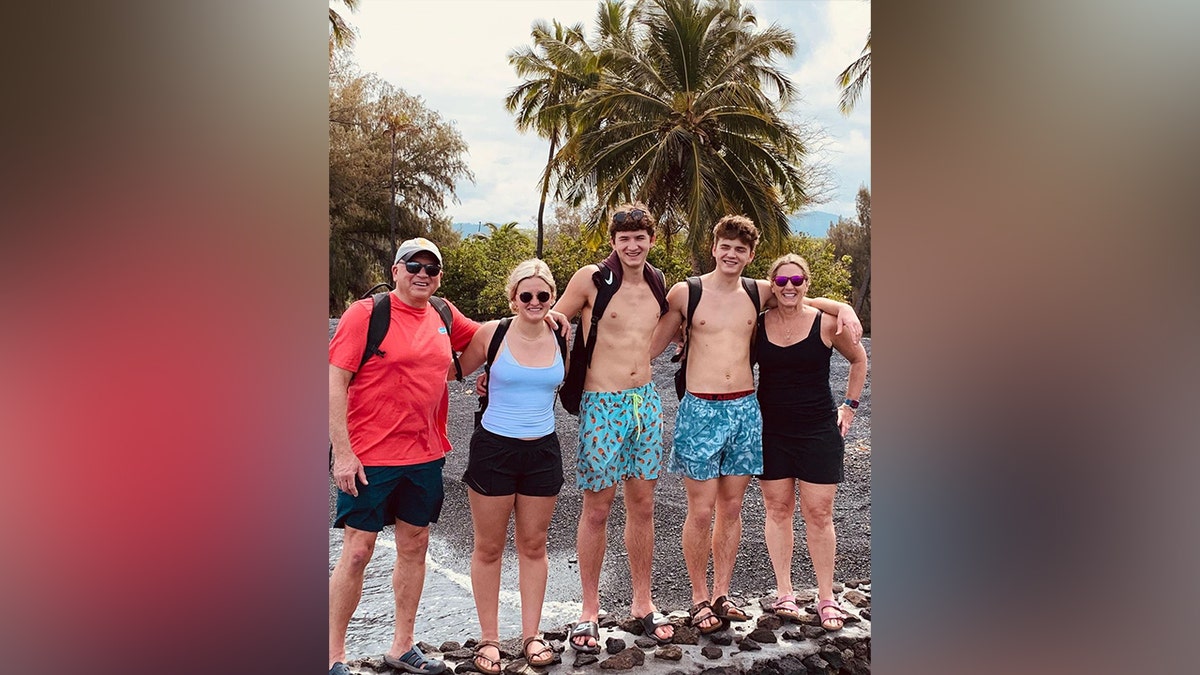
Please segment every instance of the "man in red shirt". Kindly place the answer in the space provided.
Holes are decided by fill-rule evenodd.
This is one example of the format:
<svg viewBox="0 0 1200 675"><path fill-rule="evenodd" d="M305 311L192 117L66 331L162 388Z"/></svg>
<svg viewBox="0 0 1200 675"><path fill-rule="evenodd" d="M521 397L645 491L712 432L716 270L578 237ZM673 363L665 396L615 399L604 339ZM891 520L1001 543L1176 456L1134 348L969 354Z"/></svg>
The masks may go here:
<svg viewBox="0 0 1200 675"><path fill-rule="evenodd" d="M350 675L345 662L345 637L350 619L361 598L365 568L372 556L377 535L387 525L394 524L397 556L393 580L396 624L393 642L383 660L396 670L433 675L447 671L444 662L426 658L414 644L414 621L423 585L430 522L437 522L443 502L442 469L450 444L446 431L448 407L447 373L451 363L451 350L464 351L479 326L451 305L453 320L449 336L441 318L428 301L440 286L442 257L436 245L423 237L402 242L391 270L396 288L391 294L391 324L379 352L359 367L365 347L372 300L359 300L347 309L330 344L330 433L333 449L333 478L339 490L335 526L345 528L342 552L330 578L330 675Z"/></svg>

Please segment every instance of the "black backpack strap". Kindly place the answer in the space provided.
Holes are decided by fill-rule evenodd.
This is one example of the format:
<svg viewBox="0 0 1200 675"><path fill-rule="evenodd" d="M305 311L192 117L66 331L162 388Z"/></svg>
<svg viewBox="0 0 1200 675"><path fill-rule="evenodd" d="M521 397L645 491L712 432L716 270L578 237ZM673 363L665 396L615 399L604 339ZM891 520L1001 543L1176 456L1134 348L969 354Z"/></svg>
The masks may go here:
<svg viewBox="0 0 1200 675"><path fill-rule="evenodd" d="M757 314L761 312L761 303L756 280L745 277L741 277L741 282L743 287L749 296L755 308L755 313Z"/></svg>
<svg viewBox="0 0 1200 675"><path fill-rule="evenodd" d="M741 279L742 286L749 296L754 306L756 315L761 319L761 313L760 298L757 283L754 279L743 277ZM750 357L751 367L756 361L756 344L758 329L761 321L756 320L755 326L752 330L752 334L750 344Z"/></svg>
<svg viewBox="0 0 1200 675"><path fill-rule="evenodd" d="M434 296L430 296L430 302L433 306L440 316L446 328L448 339L452 334L453 314L448 304L444 299ZM463 373L456 353L451 342L451 354L456 373L456 380L460 382L463 381Z"/></svg>
<svg viewBox="0 0 1200 675"><path fill-rule="evenodd" d="M614 277L610 270L607 278L604 277L604 273L608 268L603 265L598 265L599 269L593 275L593 281L597 288L597 296L592 309L589 331L584 345L586 356L584 367L589 367L596 340L596 333L598 324L609 302L620 286L620 280Z"/></svg>
<svg viewBox="0 0 1200 675"><path fill-rule="evenodd" d="M489 344L484 368L486 373L490 373L490 366L494 361L513 317L505 317L499 321L494 334Z"/></svg>
<svg viewBox="0 0 1200 675"><path fill-rule="evenodd" d="M506 317L500 320L492 337L489 344L484 365L484 370L485 374L490 374L490 367L497 355L512 318L513 317ZM477 427L481 424L481 416L488 406L488 397L486 394L478 397L478 408L475 414Z"/></svg>
<svg viewBox="0 0 1200 675"><path fill-rule="evenodd" d="M359 366L360 369L372 356L384 356L385 352L379 349L390 325L390 311L391 307L390 292L383 292L372 296L373 305L368 327L367 340Z"/></svg>
<svg viewBox="0 0 1200 675"><path fill-rule="evenodd" d="M702 292L702 285L699 277L693 276L687 278L688 292L688 306L683 326L684 330L684 349L681 360L686 362L690 344L689 336L691 319L699 303Z"/></svg>
<svg viewBox="0 0 1200 675"><path fill-rule="evenodd" d="M554 332L555 337L560 349L561 355L565 365L569 360L568 351L567 338L555 327Z"/></svg>
<svg viewBox="0 0 1200 675"><path fill-rule="evenodd" d="M654 267L646 262L644 269L644 276L654 296L659 303L660 311L660 316L669 311L669 304L666 299L667 289L665 283L665 274L659 269Z"/></svg>

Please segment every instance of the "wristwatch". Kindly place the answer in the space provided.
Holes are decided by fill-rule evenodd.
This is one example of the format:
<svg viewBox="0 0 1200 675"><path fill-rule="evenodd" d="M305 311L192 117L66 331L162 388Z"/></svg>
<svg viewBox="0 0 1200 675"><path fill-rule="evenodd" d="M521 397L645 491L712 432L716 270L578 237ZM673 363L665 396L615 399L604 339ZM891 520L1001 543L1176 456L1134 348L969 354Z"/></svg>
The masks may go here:
<svg viewBox="0 0 1200 675"><path fill-rule="evenodd" d="M844 401L843 405L847 406L853 410L857 410L861 401L853 399L847 398Z"/></svg>

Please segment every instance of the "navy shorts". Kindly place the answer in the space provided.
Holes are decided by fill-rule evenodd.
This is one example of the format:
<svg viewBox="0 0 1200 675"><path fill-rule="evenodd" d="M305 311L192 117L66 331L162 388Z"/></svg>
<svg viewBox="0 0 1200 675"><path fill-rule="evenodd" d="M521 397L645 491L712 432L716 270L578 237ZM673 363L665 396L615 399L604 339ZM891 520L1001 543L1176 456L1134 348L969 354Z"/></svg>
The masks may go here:
<svg viewBox="0 0 1200 675"><path fill-rule="evenodd" d="M334 527L349 527L363 531L378 532L400 520L417 527L425 527L438 520L444 499L442 471L445 462L444 458L422 464L403 466L364 467L369 485L358 482L358 498L339 490L337 501L337 511Z"/></svg>

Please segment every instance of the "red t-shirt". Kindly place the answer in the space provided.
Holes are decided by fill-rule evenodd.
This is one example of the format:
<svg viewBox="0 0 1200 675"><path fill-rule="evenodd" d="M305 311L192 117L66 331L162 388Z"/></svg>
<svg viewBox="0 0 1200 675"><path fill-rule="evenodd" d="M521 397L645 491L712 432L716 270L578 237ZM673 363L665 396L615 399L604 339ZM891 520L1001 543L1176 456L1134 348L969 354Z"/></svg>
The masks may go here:
<svg viewBox="0 0 1200 675"><path fill-rule="evenodd" d="M453 318L451 336L447 337L441 317L431 305L416 309L404 303L393 293L391 300L391 324L380 348L384 356L373 356L358 370L366 342L372 303L370 298L355 302L344 312L329 346L329 364L356 373L349 386L347 422L351 447L364 466L400 466L424 463L442 458L452 449L447 435L448 399L447 372L451 365L451 337L455 352L465 350L479 326L450 304Z"/></svg>

